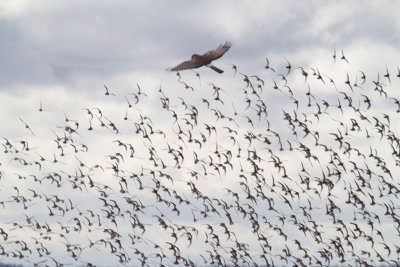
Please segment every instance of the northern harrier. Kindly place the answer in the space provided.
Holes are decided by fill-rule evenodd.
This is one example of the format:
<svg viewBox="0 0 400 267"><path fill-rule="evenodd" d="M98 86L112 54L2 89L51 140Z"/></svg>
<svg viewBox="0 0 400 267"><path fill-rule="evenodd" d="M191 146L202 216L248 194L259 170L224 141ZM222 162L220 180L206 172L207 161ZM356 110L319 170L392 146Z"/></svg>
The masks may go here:
<svg viewBox="0 0 400 267"><path fill-rule="evenodd" d="M174 67L169 69L171 71L179 71L189 69L200 68L198 67L206 66L210 68L219 73L223 73L223 70L220 69L211 64L211 62L221 57L229 50L231 46L231 42L226 42L226 43L213 50L211 50L207 52L202 55L197 54L193 54L190 60L186 61L185 61Z"/></svg>

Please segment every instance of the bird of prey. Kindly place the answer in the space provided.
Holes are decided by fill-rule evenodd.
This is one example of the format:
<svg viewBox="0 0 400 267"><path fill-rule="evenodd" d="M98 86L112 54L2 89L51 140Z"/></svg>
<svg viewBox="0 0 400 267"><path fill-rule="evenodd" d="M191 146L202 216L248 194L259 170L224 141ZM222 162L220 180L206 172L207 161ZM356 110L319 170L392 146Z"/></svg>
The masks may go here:
<svg viewBox="0 0 400 267"><path fill-rule="evenodd" d="M193 54L190 60L185 61L172 68L168 69L171 71L179 71L189 69L200 68L198 67L206 66L210 68L219 73L223 73L223 70L220 69L211 64L211 62L221 57L229 50L231 46L231 42L226 42L225 44L218 46L218 48L211 50L207 52L202 55L197 54Z"/></svg>

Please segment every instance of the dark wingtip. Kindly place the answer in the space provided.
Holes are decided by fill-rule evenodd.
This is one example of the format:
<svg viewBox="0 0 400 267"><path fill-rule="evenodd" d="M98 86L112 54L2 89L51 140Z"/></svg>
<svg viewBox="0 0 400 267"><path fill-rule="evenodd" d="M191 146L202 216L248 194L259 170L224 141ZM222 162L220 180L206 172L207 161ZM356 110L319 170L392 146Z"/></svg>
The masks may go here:
<svg viewBox="0 0 400 267"><path fill-rule="evenodd" d="M224 45L225 46L232 47L232 42L228 41L226 41Z"/></svg>
<svg viewBox="0 0 400 267"><path fill-rule="evenodd" d="M164 70L166 71L173 72L174 71L178 71L174 69L175 68L169 67Z"/></svg>

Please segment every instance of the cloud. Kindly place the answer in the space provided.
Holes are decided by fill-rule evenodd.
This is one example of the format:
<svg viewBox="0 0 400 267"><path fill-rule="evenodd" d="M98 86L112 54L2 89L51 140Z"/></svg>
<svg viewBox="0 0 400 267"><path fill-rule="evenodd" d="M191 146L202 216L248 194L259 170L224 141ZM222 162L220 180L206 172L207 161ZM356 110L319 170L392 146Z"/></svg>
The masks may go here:
<svg viewBox="0 0 400 267"><path fill-rule="evenodd" d="M5 4L1 27L4 38L0 52L4 61L2 68L3 78L1 82L4 86L22 85L31 83L48 84L67 83L71 85L78 79L87 79L87 77L112 79L113 75L156 70L161 71L197 51L208 50L225 41L233 41L235 48L230 55L233 60L250 61L258 59L262 55L285 55L294 54L310 46L322 45L326 48L341 47L364 40L373 40L380 43L389 42L393 44L399 41L393 33L398 32L399 24L396 19L395 8L389 9L374 2L361 5L358 1L351 4L335 3L321 4L315 1L308 4L283 2L278 4L266 1L256 1L249 5L245 2L239 2L234 5L226 1L193 3L189 4L183 1L164 3L140 1L118 1L112 5L104 1L88 1L83 4L78 1L58 3L42 0L42 5L34 5L26 1L20 1L15 4Z"/></svg>

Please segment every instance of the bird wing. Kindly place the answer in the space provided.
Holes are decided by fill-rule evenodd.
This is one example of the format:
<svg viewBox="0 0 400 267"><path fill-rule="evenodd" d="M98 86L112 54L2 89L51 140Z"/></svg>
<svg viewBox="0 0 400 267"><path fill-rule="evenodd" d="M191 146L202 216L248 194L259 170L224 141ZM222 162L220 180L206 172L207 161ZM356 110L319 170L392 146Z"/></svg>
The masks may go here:
<svg viewBox="0 0 400 267"><path fill-rule="evenodd" d="M179 71L189 69L198 68L204 65L203 63L198 60L194 59L189 60L185 61L170 69L170 71Z"/></svg>
<svg viewBox="0 0 400 267"><path fill-rule="evenodd" d="M217 48L213 50L211 50L202 55L202 57L206 59L206 61L208 61L210 62L221 57L230 49L232 45L230 42L226 42L225 44L221 45Z"/></svg>

